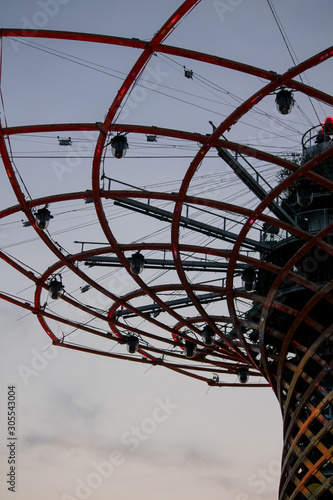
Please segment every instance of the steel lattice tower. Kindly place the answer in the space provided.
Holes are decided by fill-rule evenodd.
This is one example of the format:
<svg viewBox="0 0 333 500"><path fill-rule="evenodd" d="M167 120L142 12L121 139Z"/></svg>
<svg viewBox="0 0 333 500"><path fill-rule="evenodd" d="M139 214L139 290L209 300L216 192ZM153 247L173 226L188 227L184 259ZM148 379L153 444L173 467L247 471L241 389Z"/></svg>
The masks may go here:
<svg viewBox="0 0 333 500"><path fill-rule="evenodd" d="M286 88L333 106L333 97L298 81L298 76L333 56L331 47L281 74L208 54L167 45L163 42L182 19L198 4L198 0L186 0L148 42L137 39L58 31L2 30L2 37L41 38L114 45L140 50L139 56L114 97L103 121L91 123L66 123L9 127L2 123L0 141L1 158L18 203L0 212L2 220L20 214L54 257L53 263L38 274L4 250L0 250L0 258L34 285L34 296L29 302L2 291L0 298L34 313L54 345L61 347L151 365L160 365L216 387L247 385L251 387L272 387L280 403L284 424L284 442L279 500L326 499L333 495L332 372L333 365L332 326L333 249L331 237L333 230L333 183L332 130L327 130L325 142L317 139L317 127L304 135L302 155L298 164L258 149L227 140L223 134L270 95ZM136 85L152 57L156 53L180 57L258 77L266 82L236 108L208 135L157 126L121 123L116 119L123 103ZM97 136L91 170L91 185L84 190L29 199L11 157L10 138L25 134L65 134L90 130ZM103 172L104 155L111 144L122 156L129 140L135 134L153 142L156 138L170 138L200 145L191 159L178 191L166 192L134 188L128 183L125 189L113 189ZM97 222L105 239L103 244L87 248L84 241L80 252L69 252L56 242L47 225L56 208L62 204L92 202ZM210 151L214 152L257 198L256 207L250 208L191 192L191 183L200 165ZM155 219L168 225L170 239L166 241L123 243L116 238L106 206L109 201L142 217ZM118 294L104 286L93 275L99 266L123 267L136 288L125 294ZM283 172L279 182L271 189L265 188L244 167L244 157L269 163ZM66 292L65 268L67 275L86 283L82 292L92 289L110 305L104 311ZM172 281L150 285L144 274L149 269L172 270ZM188 276L195 271L223 274L223 278L215 283L197 283ZM46 297L48 291L66 305L67 317L48 306ZM222 221L219 226L191 216L187 207L201 213L209 212ZM185 231L209 236L211 244L202 246L182 237ZM56 323L82 332L78 341L56 332ZM299 202L301 188L306 196L313 196L313 203ZM219 304L213 315L208 311L207 305ZM159 202L169 203L173 210L161 208ZM90 317L89 321L80 321L82 313ZM241 276L246 284L240 287ZM155 252L154 259L146 256Z"/></svg>

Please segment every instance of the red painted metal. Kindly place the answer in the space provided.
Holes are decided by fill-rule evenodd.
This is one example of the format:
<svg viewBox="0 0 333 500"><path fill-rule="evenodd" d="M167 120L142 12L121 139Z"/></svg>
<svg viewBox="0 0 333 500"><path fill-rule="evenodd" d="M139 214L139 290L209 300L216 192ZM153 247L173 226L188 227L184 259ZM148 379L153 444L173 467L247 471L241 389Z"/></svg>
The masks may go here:
<svg viewBox="0 0 333 500"><path fill-rule="evenodd" d="M53 253L55 261L39 277L4 251L0 251L0 258L35 285L34 302L25 302L6 293L0 293L0 298L34 313L54 344L71 349L151 365L159 365L217 387L232 387L242 385L229 378L236 378L238 367L248 367L251 380L246 387L273 387L284 415L285 436L280 499L294 499L299 492L309 499L308 478L317 477L321 483L319 493L332 492L332 480L326 480L320 469L331 458L333 452L321 443L321 437L332 430L332 422L328 423L323 411L326 405L332 402L332 392L325 396L325 377L332 371L332 362L326 364L319 350L331 337L331 327L326 328L310 315L322 298L333 305L333 280L323 286L294 271L294 266L315 247L333 257L333 247L323 239L333 230L333 223L314 235L264 213L273 201L297 180L306 178L327 190L333 191L333 181L313 171L317 165L328 160L332 153L328 149L300 167L267 152L222 139L223 134L264 99L283 85L333 106L333 96L295 80L299 75L332 57L333 47L328 48L282 74L216 56L165 44L166 39L179 23L200 1L186 0L149 41L93 34L43 30L2 30L1 37L42 38L52 40L73 40L86 43L105 44L138 50L138 58L119 88L102 123L71 123L24 125L0 128L0 152L10 185L17 199L17 204L0 211L0 220L22 212L45 247ZM138 124L121 124L116 120L122 105L135 87L154 54L164 54L196 61L263 79L267 82L228 115L210 136L186 131ZM49 195L29 200L24 194L9 155L6 138L25 134L70 132L73 131L96 131L96 144L92 165L92 182L88 191ZM101 162L110 133L150 134L201 144L200 149L189 165L178 192L174 193L128 190L101 190ZM201 163L211 149L216 147L243 154L286 170L291 174L280 183L253 209L189 194L191 183ZM88 198L93 199L97 219L106 239L107 245L69 255L56 244L50 234L36 228L34 212L37 207ZM142 243L124 244L118 241L104 209L105 201L122 198L164 201L172 202L174 207L170 241L166 243ZM181 244L179 237L182 211L186 203L243 218L243 226L231 249ZM64 268L111 302L104 313L66 294L60 299L69 308L68 318L44 309L42 297L47 290L50 277ZM256 223L261 226L266 223L289 233L290 237L302 242L287 263L281 266L243 252L245 239ZM177 281L151 287L142 276L131 274L127 253L132 251L148 251L167 252L173 255ZM135 284L135 290L120 296L100 284L79 267L89 257L111 254L116 256ZM216 259L225 259L228 263L226 286L192 284L183 267L183 257L192 253ZM235 268L238 263L247 264L274 276L268 292L265 296L235 288ZM118 343L120 351L116 352L73 343L69 337L59 337L50 326L53 321L81 331L113 345ZM282 283L287 280L312 293L312 298L299 309L283 303L278 294ZM220 293L229 310L227 314L210 314L197 295L204 292ZM186 316L169 307L164 297L175 291L191 299L192 313ZM241 300L261 306L259 323L239 314L237 303ZM137 355L124 355L121 351L129 331L142 338ZM168 319L159 320L144 313L137 304L148 299L159 306ZM307 349L294 335L301 324L311 328L318 337ZM279 311L292 319L286 331L269 322L270 311ZM127 323L116 315L121 308L127 309L143 320L143 327ZM208 324L216 334L217 340L214 346L205 346L201 334L202 324ZM199 352L192 360L184 356L184 340L193 338L195 337ZM69 315L78 310L93 318L99 326L81 323ZM249 342L245 333L249 326L259 331L259 345ZM270 338L282 343L279 353L266 353ZM292 364L286 355L294 350L304 355L298 365ZM317 436L310 431L317 420L325 428ZM301 451L300 444L303 436L311 436L310 443ZM322 453L320 459L310 461L311 453L315 448ZM320 405L313 404L316 391L324 395ZM299 384L309 381L309 388L299 395ZM304 465L308 470L300 480L296 475ZM318 373L312 375L309 366L315 362ZM214 375L229 376L228 381L219 381ZM294 487L291 497L287 492L292 480ZM302 407L311 413L305 419ZM259 381L263 375L268 382ZM290 381L285 375L289 369Z"/></svg>

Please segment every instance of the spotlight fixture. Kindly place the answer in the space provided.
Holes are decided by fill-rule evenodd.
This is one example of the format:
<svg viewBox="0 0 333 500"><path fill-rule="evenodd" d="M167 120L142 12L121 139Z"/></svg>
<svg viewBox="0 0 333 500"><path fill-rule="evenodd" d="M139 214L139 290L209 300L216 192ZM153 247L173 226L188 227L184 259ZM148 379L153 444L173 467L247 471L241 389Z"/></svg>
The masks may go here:
<svg viewBox="0 0 333 500"><path fill-rule="evenodd" d="M201 333L202 333L203 342L207 345L210 346L214 344L214 340L215 334L211 327L209 325L205 325Z"/></svg>
<svg viewBox="0 0 333 500"><path fill-rule="evenodd" d="M63 294L64 288L62 281L61 275L56 276L52 277L49 283L49 294L52 299L55 300L59 299L59 297Z"/></svg>
<svg viewBox="0 0 333 500"><path fill-rule="evenodd" d="M53 217L50 212L47 208L47 205L43 208L38 210L35 216L36 221L36 225L39 229L43 230L47 228L49 224L50 221Z"/></svg>
<svg viewBox="0 0 333 500"><path fill-rule="evenodd" d="M246 268L245 268L242 274L242 280L243 288L247 291L252 291L254 287L254 285L256 278L256 272L254 268L252 267L248 267Z"/></svg>
<svg viewBox="0 0 333 500"><path fill-rule="evenodd" d="M119 135L117 135L111 139L111 143L112 153L114 157L119 159L124 157L126 154L128 148L128 144L126 136L118 134Z"/></svg>
<svg viewBox="0 0 333 500"><path fill-rule="evenodd" d="M185 340L185 353L186 357L191 358L192 358L195 356L197 348L196 343L193 343L195 342L189 340Z"/></svg>
<svg viewBox="0 0 333 500"><path fill-rule="evenodd" d="M137 352L139 345L139 338L134 335L129 335L127 339L127 348L129 353L133 354Z"/></svg>
<svg viewBox="0 0 333 500"><path fill-rule="evenodd" d="M144 256L139 252L137 252L131 256L130 263L130 270L132 274L137 275L141 273L143 271L144 267Z"/></svg>
<svg viewBox="0 0 333 500"><path fill-rule="evenodd" d="M287 90L283 87L282 87L276 95L276 99L275 100L278 111L282 114L285 115L290 113L293 107L295 101L294 100L293 95L291 91Z"/></svg>
<svg viewBox="0 0 333 500"><path fill-rule="evenodd" d="M244 384L248 382L249 374L249 372L247 368L239 368L238 371L238 376L240 383Z"/></svg>

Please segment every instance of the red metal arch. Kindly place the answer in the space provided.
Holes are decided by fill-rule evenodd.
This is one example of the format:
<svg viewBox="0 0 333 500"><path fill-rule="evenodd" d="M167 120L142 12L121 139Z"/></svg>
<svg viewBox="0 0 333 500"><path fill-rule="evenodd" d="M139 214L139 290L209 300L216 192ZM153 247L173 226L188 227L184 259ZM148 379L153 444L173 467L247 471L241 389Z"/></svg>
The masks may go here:
<svg viewBox="0 0 333 500"><path fill-rule="evenodd" d="M0 219L22 211L40 239L58 260L39 277L1 250L0 257L36 285L34 303L28 303L2 292L0 297L35 314L53 342L63 347L151 365L163 364L167 368L216 386L234 386L239 384L210 379L215 370L222 374L235 375L239 366L249 366L251 377L259 377L262 372L276 392L285 415L285 450L283 470L284 476L280 496L284 499L287 486L293 479L295 486L291 499L306 489L306 482L310 476L321 478L320 494L328 489L332 479L325 482L319 468L332 453L328 448L300 481L296 477L299 467L306 463L318 440L313 439L304 453L300 453L292 466L289 461L297 448L298 441L318 415L324 421L321 410L331 398L325 397L316 408L310 399L327 374L323 369L313 379L307 391L296 401L297 384L313 358L320 368L325 366L318 349L331 335L331 331L310 316L310 311L323 296L332 305L332 280L323 287L293 272L293 265L312 248L319 247L332 257L333 249L323 238L333 229L333 223L315 236L263 213L282 191L299 179L305 177L333 192L333 182L312 171L316 164L325 161L332 154L328 150L299 168L291 163L264 152L220 139L223 133L266 97L283 85L333 106L333 97L296 81L298 75L332 57L333 51L331 47L310 58L282 75L212 55L166 45L164 41L181 19L200 2L193 0L186 0L149 42L133 39L76 33L41 31L3 30L2 36L18 36L81 41L134 48L140 51L138 58L116 94L103 123L56 124L2 128L0 135L0 151L12 189L19 203L0 212ZM245 101L227 117L209 137L179 130L116 123L121 105L137 83L154 53L166 54L203 62L265 79L267 83ZM11 163L4 137L26 133L66 131L94 130L98 133L92 167L92 189L87 192L69 193L28 200L24 197L19 180ZM100 188L101 159L105 149L107 135L113 132L147 134L155 134L201 143L201 148L191 162L178 192L174 194L130 191L105 191ZM274 189L252 210L222 202L188 195L193 177L202 160L213 147L219 147L251 156L288 170L291 175ZM109 291L80 269L79 265L86 257L113 252L126 270L130 272L126 251L144 248L172 252L180 283L150 287L140 276L133 276L137 289L121 297ZM188 335L180 330L185 327L200 335L200 324L208 323L224 342L213 348L206 348L199 338L198 345L201 349L202 363L198 366L200 358L188 362L181 351L171 352L167 360L163 360L164 348L154 344L140 345L138 356L125 355L73 344L67 339L59 339L48 325L48 320L62 323L91 334L107 338L120 344L124 342L125 324L115 317L119 307L126 307L145 320L146 331L130 324L128 331L177 348ZM97 219L110 246L66 256L48 235L36 227L33 211L38 205L83 199L88 196L94 200ZM150 245L124 245L117 241L108 222L104 208L104 200L119 197L165 200L175 203L171 231L171 243ZM113 330L115 335L44 310L41 304L41 292L48 288L47 279L64 265L76 276L81 278L110 300L111 306L107 313L97 312L69 296L62 299L75 309L80 309ZM184 202L244 216L244 223L232 250L220 250L181 244L179 240L180 217ZM284 230L300 240L301 247L286 264L280 267L265 261L241 254L248 233L256 221L265 222ZM229 262L225 288L195 285L190 282L183 266L181 254L192 251L199 255L203 254L226 258ZM266 297L235 289L235 268L237 263L246 263L276 276ZM235 309L240 298L260 304L262 321L259 322L260 346L249 343L242 328L247 322ZM305 305L297 309L285 305L277 300L279 287L285 278L312 291L312 299ZM190 317L184 317L170 308L161 297L162 291L170 292L175 289L187 294L191 300L195 311ZM228 304L229 314L210 315L197 297L197 292L202 290L219 291ZM176 323L172 326L152 318L146 318L135 302L147 297L158 304ZM319 336L306 353L305 345L297 345L293 333L301 323L308 325ZM288 313L292 321L287 333L272 328L267 320L271 308ZM291 345L304 355L302 362L291 369L292 377L289 382L283 379L284 372L291 366L286 357ZM272 354L277 372L271 371L265 347L269 338L277 338L282 346L279 355ZM232 324L238 337L233 340L219 331L219 324L224 321ZM296 404L303 408L307 405L312 413L303 426ZM168 335L168 339L147 330L147 324L160 329ZM263 366L259 365L257 356L260 349ZM332 369L332 361L325 369L328 374ZM249 383L253 387L268 385ZM311 380L311 372L305 376Z"/></svg>

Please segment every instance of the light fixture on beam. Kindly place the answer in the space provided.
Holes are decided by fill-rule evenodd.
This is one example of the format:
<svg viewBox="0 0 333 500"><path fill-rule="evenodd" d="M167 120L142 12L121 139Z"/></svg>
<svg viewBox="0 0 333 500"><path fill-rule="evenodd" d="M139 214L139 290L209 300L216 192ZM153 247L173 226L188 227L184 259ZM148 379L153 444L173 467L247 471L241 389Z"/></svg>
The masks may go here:
<svg viewBox="0 0 333 500"><path fill-rule="evenodd" d="M137 252L131 256L130 263L130 270L132 274L137 275L138 275L143 271L144 267L144 257L139 251Z"/></svg>
<svg viewBox="0 0 333 500"><path fill-rule="evenodd" d="M132 354L136 353L138 349L139 345L139 338L134 335L129 335L127 338L127 348L129 353Z"/></svg>
<svg viewBox="0 0 333 500"><path fill-rule="evenodd" d="M215 334L211 327L209 325L205 325L201 333L202 333L202 337L203 341L206 345L210 346L214 344L214 340Z"/></svg>
<svg viewBox="0 0 333 500"><path fill-rule="evenodd" d="M254 287L254 285L256 278L256 272L254 268L252 267L248 267L246 268L245 268L242 274L242 280L243 288L247 291L252 291Z"/></svg>
<svg viewBox="0 0 333 500"><path fill-rule="evenodd" d="M57 276L52 277L49 283L49 294L52 299L55 300L59 299L60 297L63 293L64 289L64 285L62 284L62 280L61 275L57 275Z"/></svg>
<svg viewBox="0 0 333 500"><path fill-rule="evenodd" d="M192 341L187 339L186 341L185 339L185 353L186 357L191 358L193 358L194 357L196 353L197 347L196 343Z"/></svg>
<svg viewBox="0 0 333 500"><path fill-rule="evenodd" d="M249 376L249 372L248 368L239 368L238 371L238 378L240 383L244 384L248 382Z"/></svg>
<svg viewBox="0 0 333 500"><path fill-rule="evenodd" d="M50 212L47 208L47 205L43 208L38 210L36 214L35 215L36 225L39 229L43 230L47 228L49 224L50 221L53 217Z"/></svg>
<svg viewBox="0 0 333 500"><path fill-rule="evenodd" d="M126 154L128 148L128 144L126 136L118 134L119 135L117 135L111 139L111 143L112 153L114 157L119 159L124 157Z"/></svg>
<svg viewBox="0 0 333 500"><path fill-rule="evenodd" d="M278 111L282 114L285 115L290 113L293 107L295 101L294 100L293 95L291 91L285 89L285 87L282 87L276 95L276 99L275 100Z"/></svg>

